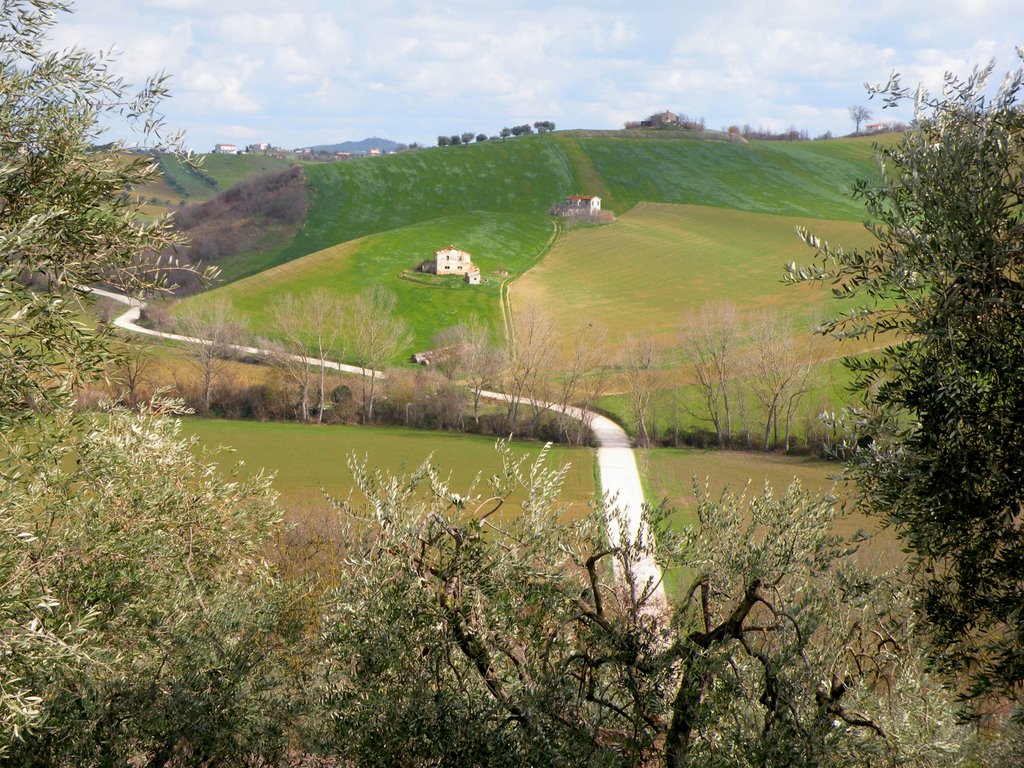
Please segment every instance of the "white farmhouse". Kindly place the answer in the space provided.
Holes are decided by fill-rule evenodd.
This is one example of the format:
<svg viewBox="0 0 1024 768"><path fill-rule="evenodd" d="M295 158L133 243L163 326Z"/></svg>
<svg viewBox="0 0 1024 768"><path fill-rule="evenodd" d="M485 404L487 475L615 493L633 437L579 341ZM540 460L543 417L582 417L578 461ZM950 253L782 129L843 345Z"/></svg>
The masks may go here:
<svg viewBox="0 0 1024 768"><path fill-rule="evenodd" d="M601 198L593 195L571 195L566 198L564 202L555 206L551 210L551 215L565 217L592 216L601 212Z"/></svg>
<svg viewBox="0 0 1024 768"><path fill-rule="evenodd" d="M457 249L453 246L434 252L434 259L423 262L420 267L420 271L443 275L460 275L464 277L465 281L470 284L481 284L481 275L479 267L472 263L471 255L467 252Z"/></svg>

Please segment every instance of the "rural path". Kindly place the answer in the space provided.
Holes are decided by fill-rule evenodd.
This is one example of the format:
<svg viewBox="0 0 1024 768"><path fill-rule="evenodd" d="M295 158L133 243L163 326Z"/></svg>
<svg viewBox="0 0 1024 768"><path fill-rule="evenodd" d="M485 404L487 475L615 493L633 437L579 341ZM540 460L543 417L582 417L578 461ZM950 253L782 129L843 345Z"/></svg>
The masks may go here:
<svg viewBox="0 0 1024 768"><path fill-rule="evenodd" d="M648 539L650 534L642 518L644 496L634 452L627 434L623 428L607 417L581 408L569 407L563 411L571 417L589 424L598 445L597 452L601 489L606 498L606 525L610 546L628 548L630 543ZM661 569L644 546L642 555L630 558L623 574L621 565L616 568L617 576L624 580L635 598L642 599L650 612L662 613L667 606ZM138 324L145 301L98 288L88 288L83 290L127 305L128 309L113 320L114 326L133 333L191 344L211 345L209 340L149 329ZM367 376L374 372L369 369L333 361L323 361L325 366L333 370ZM266 355L267 350L241 345L228 345L234 351L250 355ZM504 393L484 391L480 395L492 400L508 402L514 397ZM313 365L321 365L320 359L294 355L293 359ZM536 404L552 410L562 409L558 404L544 402ZM533 404L528 398L519 398L525 404Z"/></svg>

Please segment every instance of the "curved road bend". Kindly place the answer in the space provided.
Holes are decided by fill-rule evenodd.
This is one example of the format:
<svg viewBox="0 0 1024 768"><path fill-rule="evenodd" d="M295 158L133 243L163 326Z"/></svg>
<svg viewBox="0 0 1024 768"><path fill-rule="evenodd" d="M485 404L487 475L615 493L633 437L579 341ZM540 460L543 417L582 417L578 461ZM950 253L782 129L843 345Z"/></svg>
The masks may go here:
<svg viewBox="0 0 1024 768"><path fill-rule="evenodd" d="M627 434L620 426L605 416L578 408L567 408L566 415L589 422L598 445L597 454L602 490L608 502L606 522L609 542L614 548L650 535L641 517L644 496L634 453ZM667 604L661 569L649 554L633 561L622 575L620 566L615 567L617 575L624 578L635 598L647 593L646 606L660 613ZM211 344L209 340L158 331L137 325L145 301L97 288L89 288L84 290L128 305L129 309L112 321L116 327L134 333L193 344ZM370 375L369 369L333 361L323 361L329 369L361 375ZM267 350L241 345L229 345L233 350L250 355L265 355ZM512 396L503 393L483 391L481 395L489 399L508 402ZM318 358L293 355L293 359L320 366ZM553 403L540 403L545 408L556 410L561 407Z"/></svg>

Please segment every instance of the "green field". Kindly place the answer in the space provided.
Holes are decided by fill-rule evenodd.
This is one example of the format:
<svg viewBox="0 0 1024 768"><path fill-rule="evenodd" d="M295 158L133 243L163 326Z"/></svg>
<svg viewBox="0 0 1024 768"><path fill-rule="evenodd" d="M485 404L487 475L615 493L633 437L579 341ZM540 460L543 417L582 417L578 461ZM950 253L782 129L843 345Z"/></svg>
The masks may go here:
<svg viewBox="0 0 1024 768"><path fill-rule="evenodd" d="M556 230L554 221L545 215L475 213L439 219L348 242L274 268L191 300L201 302L217 295L227 295L255 333L273 334L269 307L275 297L290 293L300 296L320 287L349 298L371 285L381 285L395 292L398 298L397 312L413 331L413 343L398 356L404 360L412 351L430 348L435 332L474 314L499 329L500 325L500 288L502 281L523 274L544 253ZM411 272L421 261L432 257L434 251L452 244L469 252L482 271L483 284L471 287L456 277L436 277Z"/></svg>
<svg viewBox="0 0 1024 768"><path fill-rule="evenodd" d="M219 463L226 468L241 460L251 472L262 467L275 472L274 485L286 510L292 514L324 507L324 490L337 497L345 497L352 488L352 478L347 466L350 455L367 456L370 465L392 471L416 469L429 455L444 477L450 476L453 490L464 492L478 475L484 480L500 470L501 466L494 439L478 436L387 427L328 426L240 421L208 420L191 418L184 421L184 432L198 436L204 446L212 450L227 445L234 450L219 456ZM572 506L573 514L582 515L595 494L594 455L592 449L554 446L547 461L552 468L570 464L561 497ZM514 454L536 457L541 447L538 443L513 443ZM486 485L480 484L477 491L486 495Z"/></svg>
<svg viewBox="0 0 1024 768"><path fill-rule="evenodd" d="M173 155L161 155L161 166L166 176L174 180L184 188L188 202L200 202L207 200L228 189L250 176L266 171L279 171L295 165L297 161L290 159L281 159L259 154L228 155L214 154L203 154L195 156L200 169L214 179L216 186L210 185ZM145 188L139 193L148 196Z"/></svg>
<svg viewBox="0 0 1024 768"><path fill-rule="evenodd" d="M600 321L614 340L630 333L649 332L661 337L665 344L673 344L687 313L706 303L727 298L752 314L770 308L792 317L796 331L808 332L816 320L841 308L825 286L792 286L782 283L785 263L808 261L814 254L795 236L796 227L808 223L805 218L752 213L715 207L642 203L611 225L574 229L562 237L545 260L515 284L510 293L513 311L528 305L543 305L565 324L582 315ZM860 246L870 243L870 234L858 223L850 221L813 220L813 232L832 242Z"/></svg>
<svg viewBox="0 0 1024 768"><path fill-rule="evenodd" d="M452 147L423 149L383 157L304 165L312 203L304 228L289 244L253 258L269 265L287 262L358 238L436 219L474 212L545 214L554 203L573 193L602 195L605 208L621 215L641 201L691 204L794 216L804 219L858 219L863 208L849 198L855 179L873 174L871 143L865 140L736 143L727 141L697 140L682 132L670 138L625 138L617 134L597 135L580 132L563 132ZM205 169L224 186L250 173L261 156L209 156L205 157ZM199 198L211 190L188 187Z"/></svg>
<svg viewBox="0 0 1024 768"><path fill-rule="evenodd" d="M347 463L350 456L368 457L369 465L392 471L416 469L429 455L457 490L465 490L478 475L484 480L501 469L493 438L391 427L326 426L185 418L184 433L197 435L210 451L225 445L233 450L220 454L217 461L226 468L242 460L248 472L263 468L275 472L274 486L290 514L323 507L323 490L336 497L346 497L353 485ZM814 495L832 491L840 465L820 460L736 451L703 451L692 449L655 449L637 452L638 465L651 503L665 501L677 511L680 524L692 522L694 513L693 478L706 483L713 498L726 487L739 491L748 485L752 493L760 493L766 481L779 492L795 478ZM582 515L595 493L594 450L553 446L549 455L549 467L570 466L561 497ZM848 535L873 525L859 516L845 519L840 531ZM541 447L535 443L513 443L514 454L535 457Z"/></svg>
<svg viewBox="0 0 1024 768"><path fill-rule="evenodd" d="M870 139L799 142L761 142L699 141L683 139L625 139L614 137L577 136L571 133L553 135L576 161L579 176L600 180L604 206L621 215L640 202L663 202L731 208L736 210L823 219L859 219L864 207L850 198L855 180L875 175Z"/></svg>
<svg viewBox="0 0 1024 768"><path fill-rule="evenodd" d="M509 141L413 151L390 156L305 166L312 192L310 213L301 234L281 254L282 261L303 256L353 239L422 222L479 211L498 213L545 214L551 205L575 191L575 182L566 158L555 143L539 136Z"/></svg>
<svg viewBox="0 0 1024 768"><path fill-rule="evenodd" d="M838 478L842 464L815 459L737 451L731 451L661 448L637 452L637 460L649 499L654 504L663 502L676 511L674 519L681 526L695 522L696 506L693 484L695 479L700 487L706 487L709 497L716 500L726 488L736 492L747 490L748 497L761 494L767 484L778 496L795 480L813 496L835 495L840 505L848 503L852 492L851 488ZM894 567L905 558L890 531L880 530L879 522L852 511L836 521L834 532L849 539L858 539L866 534L870 537L860 546L858 557L864 565L884 569Z"/></svg>
<svg viewBox="0 0 1024 768"><path fill-rule="evenodd" d="M436 331L476 315L501 334L501 289L506 283L513 313L544 305L566 329L588 320L607 333L599 340L613 363L618 342L628 333L653 332L663 348L674 347L687 314L707 302L729 298L751 317L770 308L791 319L794 334L804 337L818 320L842 310L824 286L787 286L782 281L784 264L809 260L813 254L795 235L796 227L809 224L816 235L851 247L870 244L859 204L848 198L854 178L872 173L871 146L867 140L738 143L688 138L638 138L565 132L474 145L420 150L391 156L306 165L312 207L300 234L282 248L234 260L227 276L250 275L214 291L229 297L254 335L273 335L269 307L275 297L289 292L300 296L322 286L348 299L371 284L387 287L398 295L398 313L412 329L413 341L394 358L397 363L414 351L431 348ZM549 205L571 191L601 193L620 214L614 224L569 229L548 249L557 225L545 214ZM485 285L477 286L410 273L414 266L447 244L468 250L483 270ZM220 173L250 156L211 156L210 171ZM666 387L679 383L680 365L668 362ZM837 346L828 359L861 351Z"/></svg>
<svg viewBox="0 0 1024 768"><path fill-rule="evenodd" d="M433 219L475 211L543 213L571 192L604 195L604 206L622 215L639 201L686 203L814 218L859 219L863 208L848 198L855 179L872 174L871 143L861 141L731 143L677 139L631 139L582 136L567 132L462 146L413 151L385 157L306 166L306 173L312 190L311 211L302 233L278 255L283 262L359 237Z"/></svg>

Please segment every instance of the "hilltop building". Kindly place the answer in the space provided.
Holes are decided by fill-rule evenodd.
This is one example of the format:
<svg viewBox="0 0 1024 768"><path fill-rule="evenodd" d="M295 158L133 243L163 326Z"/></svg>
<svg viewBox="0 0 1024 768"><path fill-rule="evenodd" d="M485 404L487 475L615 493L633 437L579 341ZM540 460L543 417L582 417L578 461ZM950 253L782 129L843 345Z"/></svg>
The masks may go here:
<svg viewBox="0 0 1024 768"><path fill-rule="evenodd" d="M237 148L235 144L225 143L219 143L214 146L213 153L216 154L237 154Z"/></svg>
<svg viewBox="0 0 1024 768"><path fill-rule="evenodd" d="M564 202L552 207L550 214L554 216L560 216L564 218L569 218L583 216L593 216L599 214L601 210L601 198L597 196L587 196L573 195L566 198Z"/></svg>
<svg viewBox="0 0 1024 768"><path fill-rule="evenodd" d="M472 263L471 255L467 252L457 249L453 246L434 252L434 259L425 261L419 267L419 271L441 275L462 275L466 283L473 285L481 283L481 275L479 267Z"/></svg>
<svg viewBox="0 0 1024 768"><path fill-rule="evenodd" d="M678 115L666 110L665 112L653 114L643 121L641 121L641 127L650 127L657 128L674 127L680 125L680 119Z"/></svg>

